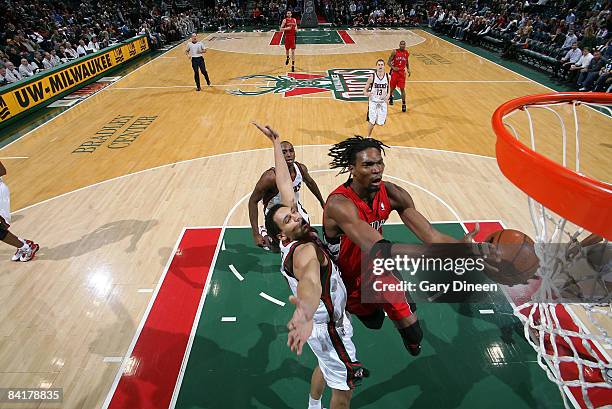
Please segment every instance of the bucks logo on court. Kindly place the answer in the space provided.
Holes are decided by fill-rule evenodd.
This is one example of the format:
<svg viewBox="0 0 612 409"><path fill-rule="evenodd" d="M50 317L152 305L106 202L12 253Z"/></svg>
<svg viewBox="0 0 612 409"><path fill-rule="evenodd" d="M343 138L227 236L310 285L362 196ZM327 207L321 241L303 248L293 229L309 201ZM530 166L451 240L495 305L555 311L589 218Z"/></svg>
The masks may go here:
<svg viewBox="0 0 612 409"><path fill-rule="evenodd" d="M243 82L238 89L228 90L229 94L240 96L258 96L272 93L281 94L285 97L292 97L320 93L331 93L335 99L346 101L366 101L367 97L363 96L363 89L366 82L374 73L375 69L348 69L329 69L326 75L322 74L296 73L288 73L284 76L262 75L250 75L237 78ZM393 98L399 98L399 92L395 89Z"/></svg>

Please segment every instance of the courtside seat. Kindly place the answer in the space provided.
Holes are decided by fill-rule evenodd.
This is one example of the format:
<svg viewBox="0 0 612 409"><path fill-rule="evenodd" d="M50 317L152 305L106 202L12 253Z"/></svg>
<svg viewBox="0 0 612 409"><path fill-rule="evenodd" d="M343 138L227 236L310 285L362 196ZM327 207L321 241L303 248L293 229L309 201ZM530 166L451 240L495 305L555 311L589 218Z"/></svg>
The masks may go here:
<svg viewBox="0 0 612 409"><path fill-rule="evenodd" d="M537 67L541 69L548 70L553 68L556 62L556 58L554 57L557 53L557 50L549 45L536 40L527 39L528 47L523 49L519 49L518 58L524 62Z"/></svg>
<svg viewBox="0 0 612 409"><path fill-rule="evenodd" d="M503 38L501 34L498 30L491 30L488 35L482 37L482 46L492 49L496 51L501 51L503 48L503 42L504 44Z"/></svg>

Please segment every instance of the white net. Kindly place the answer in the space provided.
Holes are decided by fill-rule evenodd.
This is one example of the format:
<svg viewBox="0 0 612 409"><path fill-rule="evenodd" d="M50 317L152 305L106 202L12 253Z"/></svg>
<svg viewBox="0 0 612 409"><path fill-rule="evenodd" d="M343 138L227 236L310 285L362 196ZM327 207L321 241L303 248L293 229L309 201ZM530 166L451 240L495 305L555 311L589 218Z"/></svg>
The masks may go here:
<svg viewBox="0 0 612 409"><path fill-rule="evenodd" d="M551 211L533 199L528 197L530 214L535 230L534 239L536 253L541 263L537 275L540 282L529 301L516 306L514 311L524 325L524 335L537 353L538 363L546 372L549 379L558 385L566 408L574 407L595 408L605 407L612 408L612 367L609 352L612 348L612 309L611 305L612 275L612 248L608 241L577 226ZM543 152L540 141L536 140L535 118L542 118L538 111L546 111L549 118L556 118L563 139L555 158L561 165L581 174L581 150L579 110L596 109L590 115L609 115L602 121L607 122L612 112L607 106L576 101L557 103L528 105L522 108L527 124L521 127L519 123L506 121L520 110L514 110L504 117L504 124L519 140L521 131L527 137L522 142L535 151L550 157L550 152Z"/></svg>

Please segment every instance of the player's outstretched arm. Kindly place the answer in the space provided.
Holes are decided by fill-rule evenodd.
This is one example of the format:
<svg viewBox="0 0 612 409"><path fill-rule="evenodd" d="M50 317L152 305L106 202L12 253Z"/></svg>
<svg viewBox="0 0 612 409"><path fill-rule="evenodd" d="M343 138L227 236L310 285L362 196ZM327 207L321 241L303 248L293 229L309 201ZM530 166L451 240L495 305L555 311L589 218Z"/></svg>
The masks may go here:
<svg viewBox="0 0 612 409"><path fill-rule="evenodd" d="M322 196L322 195L318 186L314 180L310 175L307 168L304 164L298 163L305 183L308 188L315 196L323 208L325 205L325 201Z"/></svg>
<svg viewBox="0 0 612 409"><path fill-rule="evenodd" d="M379 243L383 238L381 234L364 220L360 219L355 206L349 199L339 195L332 195L328 200L326 208L325 217L331 219L349 238L353 242L358 245L365 254L373 254L376 246L376 254L381 247L375 245ZM473 245L459 246L427 246L408 244L391 243L387 242L390 247L387 256L393 257L398 256L418 257L422 256L427 257L443 257L452 255L457 256L470 256L474 254ZM387 181L384 186L388 186Z"/></svg>
<svg viewBox="0 0 612 409"><path fill-rule="evenodd" d="M449 243L472 242L473 236L478 232L476 229L468 234L463 240L458 240L452 237L442 233L433 227L429 221L417 210L409 193L402 188L390 182L384 182L391 202L392 209L397 211L404 224L422 241L427 244L436 243Z"/></svg>
<svg viewBox="0 0 612 409"><path fill-rule="evenodd" d="M277 187L281 197L281 203L293 209L297 207L291 179L288 167L283 155L280 140L279 134L269 126L262 126L255 122L252 122L255 126L271 140L274 149L275 169L276 176L275 179Z"/></svg>
<svg viewBox="0 0 612 409"><path fill-rule="evenodd" d="M392 209L397 211L404 224L422 241L427 244L434 243L454 243L459 241L436 230L426 218L421 213L416 210L413 200L409 193L402 188L390 182L385 182L389 198L391 202Z"/></svg>
<svg viewBox="0 0 612 409"><path fill-rule="evenodd" d="M301 356L303 345L306 343L312 332L314 314L318 307L321 296L322 288L319 274L320 266L314 243L308 243L299 246L294 252L293 261L293 272L298 280L297 295L289 298L290 302L294 304L296 308L292 317L286 326L289 330L287 346L294 352Z"/></svg>

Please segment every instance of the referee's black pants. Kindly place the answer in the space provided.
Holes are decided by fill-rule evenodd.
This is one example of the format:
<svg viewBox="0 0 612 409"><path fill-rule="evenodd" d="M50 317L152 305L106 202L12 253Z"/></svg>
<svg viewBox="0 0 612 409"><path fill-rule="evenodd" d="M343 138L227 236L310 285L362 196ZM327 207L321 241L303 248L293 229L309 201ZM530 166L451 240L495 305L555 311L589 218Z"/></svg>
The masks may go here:
<svg viewBox="0 0 612 409"><path fill-rule="evenodd" d="M194 78L196 85L199 90L200 86L200 81L198 69L200 69L208 85L210 85L210 81L206 69L204 59L203 57L194 57L191 59L192 65L192 67L194 71Z"/></svg>

